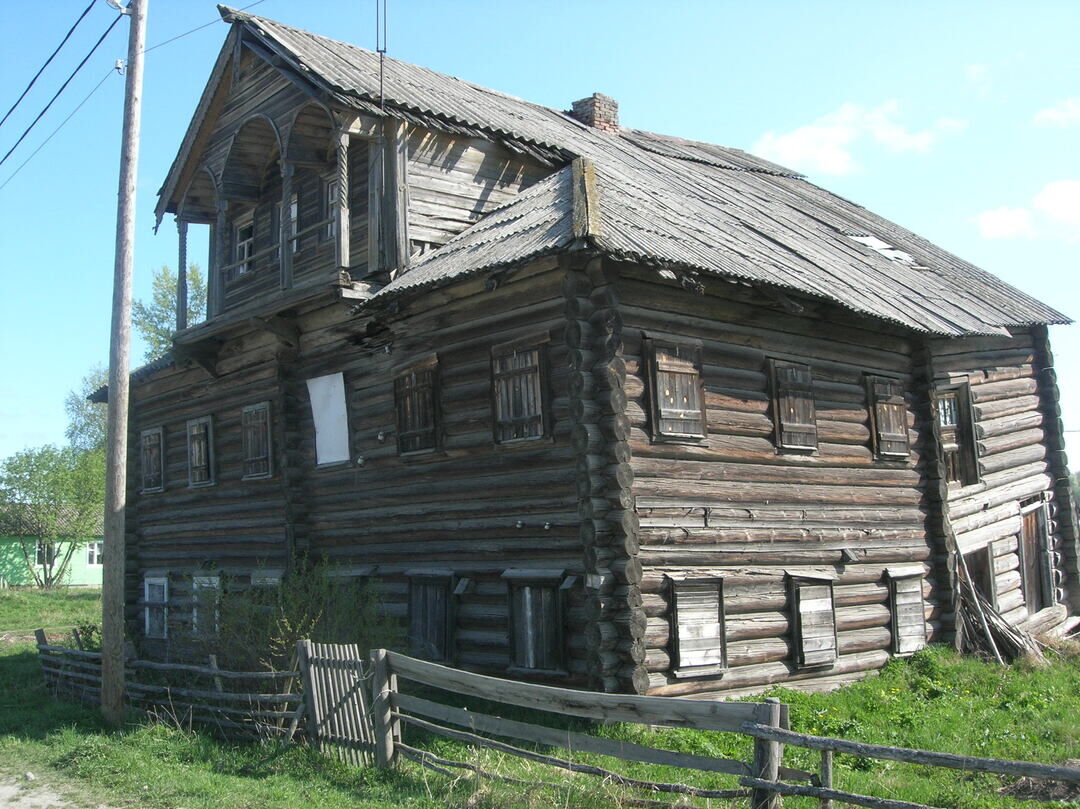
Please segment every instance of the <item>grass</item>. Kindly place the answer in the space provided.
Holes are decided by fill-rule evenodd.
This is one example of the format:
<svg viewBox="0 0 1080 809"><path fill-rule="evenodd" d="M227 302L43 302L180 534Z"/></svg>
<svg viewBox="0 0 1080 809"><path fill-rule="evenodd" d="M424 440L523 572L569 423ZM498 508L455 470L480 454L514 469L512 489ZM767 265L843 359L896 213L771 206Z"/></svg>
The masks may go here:
<svg viewBox="0 0 1080 809"><path fill-rule="evenodd" d="M65 627L101 623L101 590L97 588L81 588L59 587L48 590L29 588L10 588L0 590L0 633L11 631L31 631L38 628Z"/></svg>
<svg viewBox="0 0 1080 809"><path fill-rule="evenodd" d="M410 745L514 778L555 783L555 789L531 788L479 779L468 773L450 779L406 762L391 772L350 768L303 745L229 744L167 724L134 723L120 731L106 730L95 711L54 700L45 692L32 643L0 640L0 768L12 774L30 769L64 782L89 801L161 809L273 809L304 805L317 809L356 807L418 809L465 806L485 809L556 806L583 809L617 806L627 791L588 776L574 775L420 733L406 733ZM1056 763L1080 756L1080 651L1063 652L1044 668L1021 664L1005 668L959 657L948 650L933 647L906 661L894 661L878 676L829 694L815 695L780 689L770 692L790 705L794 730L889 745ZM976 809L1022 807L1022 801L995 793L1014 779L838 755L835 761L835 783L838 789L935 805ZM605 736L665 748L749 761L750 740L731 734L572 722L568 726ZM545 751L650 780L690 782L715 788L734 788L734 777L605 760L586 754ZM785 765L816 771L819 754L788 746ZM703 807L745 806L747 802L691 799L687 803ZM788 809L818 805L809 799L787 798ZM504 711L510 718L528 718L524 711ZM1043 806L1076 806L1062 801Z"/></svg>

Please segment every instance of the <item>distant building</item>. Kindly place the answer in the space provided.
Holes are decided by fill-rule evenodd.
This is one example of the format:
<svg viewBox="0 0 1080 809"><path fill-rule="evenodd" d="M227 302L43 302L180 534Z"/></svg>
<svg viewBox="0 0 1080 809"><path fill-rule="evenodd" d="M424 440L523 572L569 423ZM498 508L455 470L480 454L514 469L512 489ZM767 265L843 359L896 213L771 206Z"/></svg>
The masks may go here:
<svg viewBox="0 0 1080 809"><path fill-rule="evenodd" d="M51 565L58 569L73 542L75 547L66 571L57 584L61 586L102 586L103 530L100 519L93 534L89 536L77 536L75 529L64 530L64 514L60 517L61 529L55 542L42 538L52 532L44 531L34 516L33 510L28 507L16 508L0 511L0 587L15 586L33 586L38 582L27 566L27 558L41 576L46 567Z"/></svg>

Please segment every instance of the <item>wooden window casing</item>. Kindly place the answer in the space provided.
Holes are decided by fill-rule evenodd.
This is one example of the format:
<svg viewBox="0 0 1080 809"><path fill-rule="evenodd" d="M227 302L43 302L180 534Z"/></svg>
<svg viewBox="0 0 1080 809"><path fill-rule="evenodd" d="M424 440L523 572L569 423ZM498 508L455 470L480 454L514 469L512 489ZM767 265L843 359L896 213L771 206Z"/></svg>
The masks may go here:
<svg viewBox="0 0 1080 809"><path fill-rule="evenodd" d="M411 655L429 661L446 663L451 662L451 646L453 619L452 600L452 573L412 572L407 573L409 580L408 625L408 640Z"/></svg>
<svg viewBox="0 0 1080 809"><path fill-rule="evenodd" d="M169 582L167 577L145 577L144 582L143 604L144 620L144 636L148 638L165 639L168 634L168 616Z"/></svg>
<svg viewBox="0 0 1080 809"><path fill-rule="evenodd" d="M403 455L435 451L439 446L439 410L438 365L435 357L423 362L410 366L395 377L394 385L398 451Z"/></svg>
<svg viewBox="0 0 1080 809"><path fill-rule="evenodd" d="M211 418L208 416L187 421L188 473L190 487L214 485L215 481L214 474L214 454L213 427Z"/></svg>
<svg viewBox="0 0 1080 809"><path fill-rule="evenodd" d="M565 589L571 580L565 579L562 571L508 570L502 576L507 580L510 632L510 672L554 675L566 675L563 627L563 597Z"/></svg>
<svg viewBox="0 0 1080 809"><path fill-rule="evenodd" d="M103 563L103 541L88 542L87 549L87 566L101 566Z"/></svg>
<svg viewBox="0 0 1080 809"><path fill-rule="evenodd" d="M672 668L675 678L686 678L721 674L727 667L726 637L722 579L688 579L672 582Z"/></svg>
<svg viewBox="0 0 1080 809"><path fill-rule="evenodd" d="M867 375L866 380L874 455L880 459L907 459L910 450L907 420L907 407L902 383L898 380L886 377Z"/></svg>
<svg viewBox="0 0 1080 809"><path fill-rule="evenodd" d="M146 493L159 492L164 490L164 436L162 427L158 427L142 431L140 435L140 462L141 482L140 493Z"/></svg>
<svg viewBox="0 0 1080 809"><path fill-rule="evenodd" d="M243 479L247 480L272 477L272 450L270 405L268 401L244 407L242 411L242 431Z"/></svg>
<svg viewBox="0 0 1080 809"><path fill-rule="evenodd" d="M978 462L969 386L965 384L959 387L936 391L934 398L935 409L940 439L940 451L945 470L946 482L970 485L979 482Z"/></svg>
<svg viewBox="0 0 1080 809"><path fill-rule="evenodd" d="M539 439L545 437L548 428L545 361L546 357L546 348L542 343L510 348L495 348L492 355L492 390L494 439L496 443L501 444Z"/></svg>
<svg viewBox="0 0 1080 809"><path fill-rule="evenodd" d="M789 587L791 610L792 634L796 668L805 669L831 666L838 657L838 646L832 581L795 575L789 577Z"/></svg>
<svg viewBox="0 0 1080 809"><path fill-rule="evenodd" d="M216 634L219 626L221 592L219 576L195 576L192 580L192 596L191 625L193 634L209 635Z"/></svg>
<svg viewBox="0 0 1080 809"><path fill-rule="evenodd" d="M892 653L898 656L907 656L926 646L925 617L923 594L923 577L917 573L904 575L888 575L889 595L889 602L891 617Z"/></svg>
<svg viewBox="0 0 1080 809"><path fill-rule="evenodd" d="M701 440L707 436L707 419L702 374L701 347L691 346L646 339L644 346L648 364L653 437L661 439Z"/></svg>
<svg viewBox="0 0 1080 809"><path fill-rule="evenodd" d="M818 436L811 367L807 364L777 360L770 360L772 387L772 398L776 445L778 450L811 451L818 448Z"/></svg>

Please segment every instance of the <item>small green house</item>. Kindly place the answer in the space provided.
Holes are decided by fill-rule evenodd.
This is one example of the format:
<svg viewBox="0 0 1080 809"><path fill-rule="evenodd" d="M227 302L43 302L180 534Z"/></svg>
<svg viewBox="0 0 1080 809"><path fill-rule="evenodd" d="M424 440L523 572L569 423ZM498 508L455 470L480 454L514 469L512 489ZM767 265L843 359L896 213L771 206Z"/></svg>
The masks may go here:
<svg viewBox="0 0 1080 809"><path fill-rule="evenodd" d="M40 526L40 522L28 506L0 511L0 586L37 586L47 570L59 572L69 551L71 555L69 562L55 583L61 586L102 586L103 526L100 519L91 535L77 535L75 531L67 532L62 529L66 522L62 513L59 518L60 530L54 533L60 537L50 541ZM37 576L28 569L27 559L35 569Z"/></svg>

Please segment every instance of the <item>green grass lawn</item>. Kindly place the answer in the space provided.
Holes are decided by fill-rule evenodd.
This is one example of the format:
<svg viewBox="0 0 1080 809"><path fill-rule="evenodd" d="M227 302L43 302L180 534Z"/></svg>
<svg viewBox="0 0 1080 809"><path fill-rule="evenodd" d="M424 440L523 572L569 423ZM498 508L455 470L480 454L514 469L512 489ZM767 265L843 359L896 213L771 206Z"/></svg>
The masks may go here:
<svg viewBox="0 0 1080 809"><path fill-rule="evenodd" d="M101 623L101 588L80 588L58 587L48 590L29 588L12 588L0 590L0 633L11 631L31 631L38 628L65 627Z"/></svg>
<svg viewBox="0 0 1080 809"><path fill-rule="evenodd" d="M555 788L521 786L478 779L467 772L449 778L406 762L391 773L347 767L302 745L230 744L168 725L136 723L117 733L103 728L96 711L51 699L43 687L32 643L0 641L0 768L10 773L34 770L73 786L91 801L165 809L274 809L304 805L313 809L469 806L484 809L555 806L584 809L616 806L628 792L584 775L575 775L419 733L407 734L406 742L449 759L464 761L512 778L555 784ZM897 746L1056 763L1080 756L1080 652L1059 654L1046 669L1021 664L1004 668L959 657L937 647L889 665L882 674L831 694L809 695L783 689L771 692L790 704L794 730ZM946 807L1018 807L1034 805L995 794L1012 779L838 755L835 762L835 786L840 789ZM573 725L605 736L690 752L749 760L750 740L729 734L615 725ZM687 782L719 788L735 787L734 777L607 761L583 754L546 751L646 779ZM692 799L682 804L673 796L635 794L634 798L664 798L674 806L745 807L747 802ZM787 747L785 765L816 771L819 754ZM816 807L816 800L787 798L785 807ZM1042 806L1076 806L1062 801Z"/></svg>

